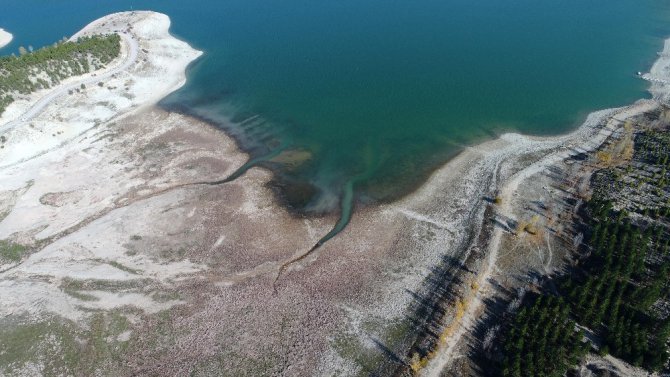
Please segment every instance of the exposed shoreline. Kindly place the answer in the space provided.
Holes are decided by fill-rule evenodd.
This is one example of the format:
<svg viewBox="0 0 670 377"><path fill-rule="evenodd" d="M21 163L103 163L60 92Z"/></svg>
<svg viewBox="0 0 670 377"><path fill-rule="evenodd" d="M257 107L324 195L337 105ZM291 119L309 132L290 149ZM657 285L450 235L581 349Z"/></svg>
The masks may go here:
<svg viewBox="0 0 670 377"><path fill-rule="evenodd" d="M430 184L431 177L438 174L440 170L447 169L452 162L471 149L484 149L493 148L492 152L501 147L500 140L511 140L515 139L534 142L545 141L556 142L569 139L586 125L593 114L608 110L624 109L633 105L624 105L619 107L601 110L597 109L587 114L583 121L575 121L572 129L565 133L544 135L525 134L514 132L507 132L497 135L490 135L471 145L463 146L444 162L433 165L414 183L403 185L407 187L387 198L366 201L354 193L354 197L351 208L353 217L358 210L368 211L390 206L410 200L425 186ZM325 219L335 222L340 218L342 194L331 209L314 211L294 207L283 195L283 189L274 188L274 192L277 205L283 207L295 216ZM234 140L239 150L251 158L255 156L253 148L248 148L221 123L227 121L199 114L182 106L173 107L168 105L164 106L158 106L167 111L175 111L181 114L210 124ZM657 78L663 75L670 76L667 72L661 73L662 69L669 70L669 67L651 68L649 73L639 77L654 84L647 90L654 95L667 96L666 101L670 100L670 96L662 89L658 90L658 86L670 85L670 79L666 84ZM285 182L278 170L262 162L252 165L256 168L265 170L272 174L271 182L281 184ZM654 65L658 65L662 58L655 60ZM666 50L670 47L666 46Z"/></svg>
<svg viewBox="0 0 670 377"><path fill-rule="evenodd" d="M0 29L0 48L2 48L9 44L13 39L13 35L7 31L1 28Z"/></svg>
<svg viewBox="0 0 670 377"><path fill-rule="evenodd" d="M515 219L515 215L511 205L513 197L522 183L551 166L572 156L595 151L608 137L621 128L625 120L656 110L670 98L670 37L664 42L664 49L648 73L642 76L651 83L649 91L654 99L648 100L639 100L632 105L592 112L581 126L568 134L554 137L528 137L516 134L505 134L498 140L486 142L473 148L499 153L499 141L507 139L517 144L517 152L529 148L547 149L548 153L520 170L506 174L504 179L499 176L495 191L502 202L496 210L496 217ZM437 351L436 355L422 372L423 376L439 377L454 358L453 354L463 334L475 328L476 313L480 312L492 289L490 279L495 269L504 229L500 227L494 227L491 234L485 244L487 257L475 279L479 288L471 294L472 303L467 307L453 335Z"/></svg>
<svg viewBox="0 0 670 377"><path fill-rule="evenodd" d="M405 358L412 332L391 336L420 303L436 300L433 276L443 289L459 279L459 287L479 281L478 300L486 298L487 278L495 266L500 229L485 233L487 204L482 198L498 194L504 198L499 214L507 214L507 200L530 175L565 157L598 147L625 117L659 106L656 100L641 100L631 106L592 113L579 128L563 136L533 137L510 133L464 150L437 170L414 192L394 202L366 206L355 212L347 228L312 254L287 267L279 280L273 284L284 263L300 257L333 227L332 216L313 218L292 215L266 186L273 176L265 169L253 168L232 183L218 184L249 159L228 135L206 122L156 108L156 102L186 82L185 68L202 53L169 35L169 17L151 12L130 12L107 16L88 25L81 33L121 30L139 43L135 63L79 94L57 96L31 119L22 123L19 117L52 91L43 91L11 105L0 120L0 132L8 138L0 152L0 239L25 244L31 251L19 260L0 265L0 318L38 321L54 314L85 325L92 311L113 311L131 307L142 313L129 315L132 325L120 341L133 343L118 374L186 374L230 352L226 370L244 372L255 360L271 361L265 374L326 375L337 369L347 376L361 370L359 355L375 359L379 344ZM452 351L468 327L467 317L426 371L431 376L452 360ZM660 58L649 73L660 79L669 78L670 58ZM121 56L105 72L125 65L134 48L125 41ZM652 82L653 97L663 100L670 90L662 81ZM150 337L168 330L176 342L154 345ZM332 340L345 334L355 353L342 351ZM477 269L463 273L460 262L476 259ZM172 328L161 328L157 313L172 320ZM2 126L19 119L20 124L3 132ZM472 316L480 306L472 305L465 313ZM75 78L63 85L77 85L82 78ZM445 261L456 261L442 270ZM476 241L484 236L486 247Z"/></svg>

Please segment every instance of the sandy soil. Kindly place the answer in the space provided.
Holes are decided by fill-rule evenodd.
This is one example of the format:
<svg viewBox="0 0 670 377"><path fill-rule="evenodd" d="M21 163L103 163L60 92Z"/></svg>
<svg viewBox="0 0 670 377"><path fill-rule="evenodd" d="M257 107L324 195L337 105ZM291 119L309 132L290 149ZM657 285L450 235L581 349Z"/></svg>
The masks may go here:
<svg viewBox="0 0 670 377"><path fill-rule="evenodd" d="M642 101L631 107L594 113L574 134L553 138L533 138L514 134L468 149L435 173L418 191L398 202L356 211L348 228L302 261L290 265L276 281L280 266L309 250L335 224L336 217L302 218L279 206L268 185L271 173L255 168L230 183L216 185L248 160L229 137L205 123L150 106L184 82L184 68L200 54L168 34L169 19L150 11L111 15L88 26L83 33L120 31L138 44L137 56L129 66L79 93L44 92L12 104L0 121L0 126L19 121L2 133L7 139L0 151L0 239L25 245L28 249L18 261L0 261L0 323L18 328L48 319L62 318L86 329L99 313L121 313L132 325L106 338L111 346L123 342L122 353L103 363L94 359L90 366L98 375L165 375L211 375L224 370L233 375L286 375L291 376L387 374L408 361L408 350L425 326L444 327L448 322L428 323L425 307L449 286L467 287L469 281L480 281L477 298L485 297L498 252L496 232L490 247L475 241L488 238L487 199L499 193L507 204L524 181L550 164L578 151L597 147L617 123L606 119L657 106L655 101ZM432 376L452 360L452 350L467 330L480 305L473 301L458 331L454 332L426 371ZM66 347L53 339L51 346L40 358L0 366L29 374ZM127 42L119 59L97 75L103 77L126 64L132 55L132 42ZM20 120L41 99L51 95L46 105L27 120ZM498 216L513 217L505 203ZM466 271L461 267L472 259L476 268ZM76 85L90 76L64 83Z"/></svg>
<svg viewBox="0 0 670 377"><path fill-rule="evenodd" d="M0 48L4 47L9 44L12 40L13 39L13 35L5 30L1 28L0 29Z"/></svg>

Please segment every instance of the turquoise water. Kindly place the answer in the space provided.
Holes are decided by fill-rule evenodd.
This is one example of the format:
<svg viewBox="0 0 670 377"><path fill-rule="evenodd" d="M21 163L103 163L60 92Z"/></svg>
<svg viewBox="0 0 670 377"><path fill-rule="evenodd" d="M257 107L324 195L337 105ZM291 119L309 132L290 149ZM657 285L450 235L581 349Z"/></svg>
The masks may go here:
<svg viewBox="0 0 670 377"><path fill-rule="evenodd" d="M15 34L15 41L1 53L15 52L19 45L41 46L76 31L91 20L113 11L148 8L169 14L173 21L172 32L207 53L190 68L188 85L164 101L163 106L196 114L221 124L262 164L278 172L273 188L294 208L309 211L344 211L345 225L351 198L363 202L388 200L408 192L423 181L429 173L466 146L509 130L541 135L563 133L578 125L591 110L623 105L646 95L646 83L636 78L634 72L648 70L670 29L670 4L665 0L414 0L324 0L211 0L175 1L3 0L0 25ZM279 151L303 151L301 160L286 164Z"/></svg>

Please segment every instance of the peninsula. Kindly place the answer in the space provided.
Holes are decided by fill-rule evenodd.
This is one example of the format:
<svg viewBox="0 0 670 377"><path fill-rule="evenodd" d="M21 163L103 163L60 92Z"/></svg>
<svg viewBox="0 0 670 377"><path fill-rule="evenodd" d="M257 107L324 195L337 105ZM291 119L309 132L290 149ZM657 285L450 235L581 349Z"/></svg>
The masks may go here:
<svg viewBox="0 0 670 377"><path fill-rule="evenodd" d="M202 53L169 34L170 18L160 13L144 11L112 14L92 22L69 40L73 42L88 37L118 36L119 50L108 62L13 98L0 117L0 375L204 375L300 376L359 375L481 375L482 364L501 370L505 359L513 366L518 356L493 345L513 338L506 323L554 273L568 269L589 241L574 219L585 210L591 177L600 168L637 161L631 145L632 136L644 128L663 127L670 90L670 41L647 76L653 98L620 108L595 112L575 131L559 137L533 137L512 133L468 148L432 174L425 184L401 200L359 208L344 231L316 248L312 247L339 221L337 215L298 216L280 203L271 185L271 172L257 166L235 175L250 160L231 137L209 123L157 106L157 102L186 83L186 70ZM619 370L622 376L644 373L625 355L609 356L583 347L569 367ZM582 335L599 345L604 333L589 322L572 323L563 318L560 328L571 341ZM579 325L588 329L583 334L572 331ZM611 159L626 152L627 160Z"/></svg>

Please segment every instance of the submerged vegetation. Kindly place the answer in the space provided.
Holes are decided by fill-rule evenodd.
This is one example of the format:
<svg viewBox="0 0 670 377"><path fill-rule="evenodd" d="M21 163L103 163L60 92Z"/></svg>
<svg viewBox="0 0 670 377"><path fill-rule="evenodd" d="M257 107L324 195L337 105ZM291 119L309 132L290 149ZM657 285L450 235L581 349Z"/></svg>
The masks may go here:
<svg viewBox="0 0 670 377"><path fill-rule="evenodd" d="M581 246L579 259L563 274L550 280L539 292L527 295L522 306L505 320L495 364L496 374L504 376L562 376L573 367L589 352L612 355L633 365L654 371L667 369L670 329L670 289L668 282L670 275L670 180L668 155L670 151L670 135L664 130L647 129L639 132L635 137L634 148L626 162L598 170L592 178L593 195L583 211L583 226L587 241Z"/></svg>
<svg viewBox="0 0 670 377"><path fill-rule="evenodd" d="M120 36L116 34L83 37L74 42L65 40L31 52L21 47L19 56L13 56L0 57L0 114L2 114L8 105L13 102L17 95L27 95L38 90L51 87L70 77L87 73L102 68L120 54Z"/></svg>

